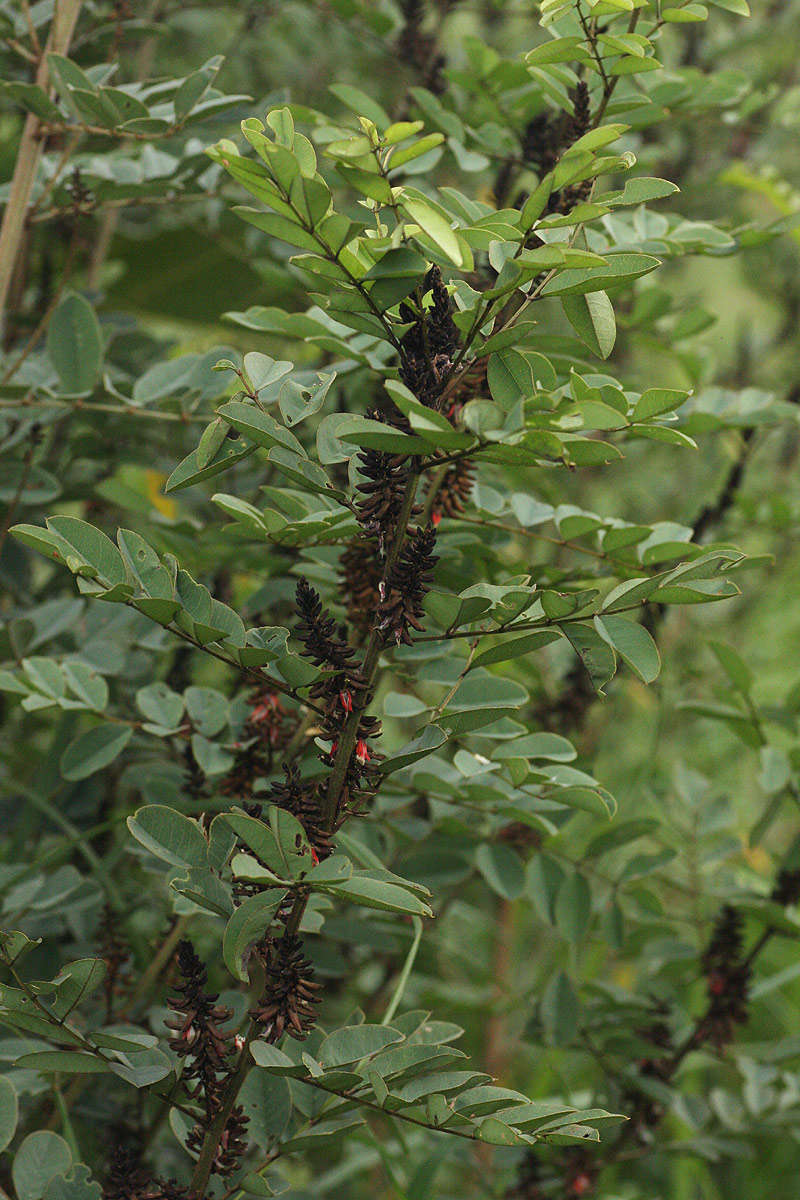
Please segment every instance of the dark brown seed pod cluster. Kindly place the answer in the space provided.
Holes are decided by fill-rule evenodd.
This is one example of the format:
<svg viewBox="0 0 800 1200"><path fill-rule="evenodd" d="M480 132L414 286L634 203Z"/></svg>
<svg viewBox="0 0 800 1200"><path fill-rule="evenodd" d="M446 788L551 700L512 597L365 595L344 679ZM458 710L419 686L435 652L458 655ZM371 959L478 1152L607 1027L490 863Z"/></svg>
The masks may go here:
<svg viewBox="0 0 800 1200"><path fill-rule="evenodd" d="M283 765L285 779L272 782L268 796L268 803L273 804L292 814L301 824L319 861L327 857L331 854L330 833L324 827L322 815L319 786L302 778L298 767L293 763Z"/></svg>
<svg viewBox="0 0 800 1200"><path fill-rule="evenodd" d="M299 1040L304 1040L316 1024L316 1007L319 1002L318 993L320 985L314 981L312 965L304 956L302 942L298 937L285 932L279 939L268 938L259 951L265 969L266 981L263 993L257 1005L251 1012L252 1019L262 1025L264 1040L275 1044L286 1033Z"/></svg>
<svg viewBox="0 0 800 1200"><path fill-rule="evenodd" d="M248 1147L246 1132L249 1119L240 1105L235 1105L221 1135L211 1167L211 1174L225 1178L234 1172L238 1166L241 1157L246 1151ZM198 1125L193 1128L186 1141L187 1148L198 1154L202 1148L205 1134L202 1126Z"/></svg>
<svg viewBox="0 0 800 1200"><path fill-rule="evenodd" d="M438 486L432 508L432 521L436 526L443 517L453 518L463 512L471 495L475 480L475 469L468 459L460 459L450 466Z"/></svg>
<svg viewBox="0 0 800 1200"><path fill-rule="evenodd" d="M378 611L378 626L384 633L387 640L393 639L398 643L412 644L411 630L422 630L422 604L433 577L433 570L438 558L433 554L436 538L435 528L431 524L426 528L418 528L408 540L391 570L382 588L382 596Z"/></svg>
<svg viewBox="0 0 800 1200"><path fill-rule="evenodd" d="M260 687L253 689L249 698L251 709L242 731L242 739L236 744L234 765L221 781L220 789L225 795L247 798L252 797L256 782L272 772L276 753L285 748L296 727L296 720L287 713L276 693Z"/></svg>
<svg viewBox="0 0 800 1200"><path fill-rule="evenodd" d="M784 868L778 874L775 885L771 894L771 899L776 903L787 908L800 902L800 869L792 869Z"/></svg>
<svg viewBox="0 0 800 1200"><path fill-rule="evenodd" d="M579 80L571 93L571 97L573 108L572 114L566 118L566 127L563 142L568 146L572 144L589 131L591 123L591 108L589 88L585 80Z"/></svg>
<svg viewBox="0 0 800 1200"><path fill-rule="evenodd" d="M143 1197L152 1195L153 1182L142 1163L139 1148L118 1143L112 1149L108 1169L108 1175L103 1187L103 1200L142 1200Z"/></svg>
<svg viewBox="0 0 800 1200"><path fill-rule="evenodd" d="M217 1004L218 995L206 992L207 972L190 941L185 939L178 944L177 963L182 978L176 989L179 994L169 998L168 1005L176 1015L166 1019L165 1023L173 1032L168 1044L184 1062L182 1077L191 1097L204 1105L207 1118L211 1119L218 1108L221 1092L230 1070L230 1044L233 1034L220 1028L232 1016L231 1009Z"/></svg>
<svg viewBox="0 0 800 1200"><path fill-rule="evenodd" d="M656 1015L650 1023L635 1030L637 1036L660 1052L643 1058L638 1063L638 1076L643 1080L668 1081L672 1069L671 1058L674 1048L671 1028L664 1018L667 1008L658 1002L655 1006ZM655 1126L660 1122L664 1114L664 1107L646 1088L635 1086L625 1093L626 1112L640 1132Z"/></svg>
<svg viewBox="0 0 800 1200"><path fill-rule="evenodd" d="M524 161L536 170L538 174L544 175L554 167L560 150L561 134L558 121L553 119L548 112L542 112L527 123L522 140L522 153Z"/></svg>
<svg viewBox="0 0 800 1200"><path fill-rule="evenodd" d="M320 596L305 578L301 576L296 587L295 600L299 620L294 632L303 645L303 654L311 660L315 666L334 670L355 679L358 675L358 666L353 661L356 652L338 635L336 621L323 606Z"/></svg>
<svg viewBox="0 0 800 1200"><path fill-rule="evenodd" d="M407 303L400 304L400 318L411 325L401 339L401 359L400 376L403 382L424 405L437 409L440 396L453 368L453 358L459 344L458 332L452 317L453 305L438 267L434 265L425 277L423 293L431 292L432 304L423 314L416 313Z"/></svg>
<svg viewBox="0 0 800 1200"><path fill-rule="evenodd" d="M448 388L446 415L454 424L464 405L470 400L483 396L488 396L488 358L480 358L472 361L464 368L459 370L458 375Z"/></svg>
<svg viewBox="0 0 800 1200"><path fill-rule="evenodd" d="M371 537L356 537L350 542L341 556L339 565L341 586L349 622L358 635L364 638L374 624L379 598L379 587L382 577L382 555L378 540Z"/></svg>
<svg viewBox="0 0 800 1200"><path fill-rule="evenodd" d="M267 756L259 740L253 738L241 743L236 747L234 763L231 769L221 780L219 786L222 794L244 800L252 796L257 781L269 773L270 768Z"/></svg>
<svg viewBox="0 0 800 1200"><path fill-rule="evenodd" d="M445 82L443 73L446 59L439 49L436 36L423 30L423 23L427 7L422 0L401 0L400 7L404 20L397 42L397 53L399 58L414 68L418 73L425 88L438 96L445 91ZM439 7L451 8L456 0L440 0Z"/></svg>
<svg viewBox="0 0 800 1200"><path fill-rule="evenodd" d="M702 960L707 979L708 1010L700 1032L700 1039L710 1039L719 1049L731 1041L734 1025L746 1022L750 968L743 958L743 919L741 913L731 905L725 905L717 918L711 938Z"/></svg>
<svg viewBox="0 0 800 1200"><path fill-rule="evenodd" d="M207 798L208 794L205 775L194 757L191 742L187 740L183 753L185 767L183 785L184 792L192 800L199 802Z"/></svg>
<svg viewBox="0 0 800 1200"><path fill-rule="evenodd" d="M562 150L566 150L590 129L591 121L591 109L588 85L583 81L579 81L571 94L573 109L572 114L565 116L562 122L561 144ZM591 180L585 180L569 185L560 191L552 194L548 203L547 212L567 213L578 204L586 200L591 193Z"/></svg>
<svg viewBox="0 0 800 1200"><path fill-rule="evenodd" d="M322 733L332 742L331 756L335 755L342 730L358 700L358 707L363 708L366 700L364 683L354 650L336 634L336 623L324 607L317 591L302 577L297 585L296 602L300 623L296 631L304 646L303 653L310 657L316 666L327 668L329 673L322 676L309 688L309 695L323 707L321 722ZM358 771L358 760L364 767L372 757L366 747L367 740L379 736L381 729L380 721L362 714L357 731L357 744L354 756L354 769Z"/></svg>
<svg viewBox="0 0 800 1200"><path fill-rule="evenodd" d="M408 458L403 455L395 455L368 448L357 456L360 476L357 486L356 507L359 521L365 533L376 542L379 555L383 555L386 544L396 529L408 480ZM384 419L375 414L374 419Z"/></svg>
<svg viewBox="0 0 800 1200"><path fill-rule="evenodd" d="M112 1152L108 1175L102 1190L103 1200L189 1200L189 1188L178 1185L176 1181L153 1178L140 1161L137 1151L125 1146L116 1146Z"/></svg>
<svg viewBox="0 0 800 1200"><path fill-rule="evenodd" d="M555 115L547 112L538 114L528 122L521 140L522 161L542 177L554 168L561 154L591 128L591 103L588 85L581 79L570 93L572 111ZM590 195L591 187L590 181L582 181L551 194L546 209L546 213L565 213ZM505 164L498 176L495 188L496 194L501 201L510 189L511 165ZM517 198L517 202L524 201L524 196Z"/></svg>
<svg viewBox="0 0 800 1200"><path fill-rule="evenodd" d="M120 924L120 917L107 902L101 911L98 930L97 955L104 962L106 969L103 985L107 1022L112 1019L115 1001L126 993L129 980L128 966L131 954L130 947Z"/></svg>
<svg viewBox="0 0 800 1200"><path fill-rule="evenodd" d="M451 465L438 485L436 495L431 510L433 524L437 525L443 516L454 517L463 512L472 492L475 476L474 465L467 459L460 459ZM487 387L488 359L478 359L459 375L453 386L449 387L445 406L447 418L455 425L465 404L484 393ZM427 496L434 485L430 479L427 489Z"/></svg>

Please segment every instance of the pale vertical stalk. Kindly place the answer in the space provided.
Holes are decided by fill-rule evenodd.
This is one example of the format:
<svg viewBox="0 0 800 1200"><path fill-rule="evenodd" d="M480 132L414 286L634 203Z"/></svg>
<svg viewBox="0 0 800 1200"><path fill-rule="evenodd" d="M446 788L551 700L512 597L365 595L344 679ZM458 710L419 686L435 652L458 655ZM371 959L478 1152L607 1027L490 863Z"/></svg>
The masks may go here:
<svg viewBox="0 0 800 1200"><path fill-rule="evenodd" d="M87 270L87 282L90 289L96 289L99 285L102 271L116 231L122 211L122 207L110 207L102 215ZM140 81L148 76L153 65L157 42L156 36L151 36L142 43L135 64L135 78ZM149 21L156 22L161 5L158 1L151 6L148 16ZM131 142L122 142L122 149Z"/></svg>
<svg viewBox="0 0 800 1200"><path fill-rule="evenodd" d="M25 229L25 220L37 169L42 153L42 141L39 135L40 119L30 112L24 125L6 206L0 228L0 334L5 328L7 299ZM45 49L39 60L35 83L46 90L48 81L47 55L52 52L66 54L83 0L57 0L53 20Z"/></svg>

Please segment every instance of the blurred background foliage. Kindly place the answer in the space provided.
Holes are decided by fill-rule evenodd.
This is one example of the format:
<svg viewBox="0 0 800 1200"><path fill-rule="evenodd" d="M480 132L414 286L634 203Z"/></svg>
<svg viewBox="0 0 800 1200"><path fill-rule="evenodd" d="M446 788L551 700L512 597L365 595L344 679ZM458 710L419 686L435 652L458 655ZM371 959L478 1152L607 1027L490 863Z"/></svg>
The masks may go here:
<svg viewBox="0 0 800 1200"><path fill-rule="evenodd" d="M287 250L232 217L202 150L246 117L282 101L327 110L338 103L330 85L360 86L391 113L403 112L425 73L402 48L403 13L390 0L213 4L96 2L85 5L70 54L81 64L118 60L118 81L187 74L213 55L225 55L214 87L242 97L182 136L180 175L158 203L112 207L81 202L80 187L94 188L91 140L75 154L82 175L60 180L27 231L26 268L13 279L14 315L4 334L9 361L46 312L63 271L93 300L110 343L110 378L125 396L152 365L183 354L199 355L191 400L163 407L174 419L146 421L99 410L45 426L40 486L18 497L13 466L0 484L0 500L30 523L55 510L83 515L107 530L130 524L236 594L252 583L237 575L237 544L213 546L214 561L199 561L193 521L204 500L191 492L165 496L162 486L175 464L193 445L218 381L207 369L225 350L261 349L277 358L302 355L302 348L224 319L257 304L303 310L306 286L286 264ZM575 474L558 500L647 521L665 513L688 526L708 507L713 536L759 557L734 602L667 611L657 629L665 669L649 689L628 673L616 677L603 700L574 699L575 711L558 711L568 664L526 659L518 668L546 728L563 727L619 803L618 822L658 816L663 867L648 875L634 902L658 927L665 911L684 925L683 944L697 954L706 943L721 898L739 890L766 890L798 833L796 717L800 708L798 427L790 411L748 432L732 427L703 438L693 454L646 442L630 444L622 463ZM470 1056L511 1087L587 1100L606 1067L585 1044L564 1044L542 1024L541 997L559 967L612 988L630 988L636 974L659 970L660 943L648 941L646 919L630 933L568 947L530 895L516 902L455 879L450 900L422 947L406 1000L441 1010L463 1025ZM762 224L800 211L800 81L797 70L800 4L760 3L748 22L719 10L709 22L667 30L659 50L664 63L717 73L720 103L696 113L691 101L676 104L667 121L644 131L638 149L640 170L680 184L679 210L686 219ZM588 1180L599 1197L753 1200L794 1193L800 1143L796 1114L784 1123L776 1096L800 1088L800 966L796 941L776 938L760 958L758 979L771 980L722 1063L687 1065L682 1109L670 1116L671 1153L631 1149L631 1158ZM674 348L653 336L625 337L636 313L620 311L621 334L614 359L638 385L748 387L797 404L800 232L787 234L738 254L674 260L652 287L672 294L672 321L706 310L716 318ZM1 814L11 856L40 825L54 845L100 810L109 821L130 785L96 776L69 798L65 816L32 808L20 816L17 797L55 781L57 757L75 729L69 713L58 727L5 696L6 800ZM485 45L512 59L541 38L533 5L525 0L430 0L422 28L437 46L448 88L469 89L467 63ZM29 637L14 621L32 594L45 609L72 596L72 585L3 535L4 638ZM768 748L743 742L740 718L714 719L713 704L731 707L732 685L709 643L734 645L753 672L752 699L764 718ZM456 1174L434 1157L440 1196L516 1194L513 1164L488 1150ZM61 614L64 632L94 643L97 662L122 671L118 645L130 636L129 615L81 608L78 600ZM620 866L613 855L583 858L597 825L579 814L548 850L550 861L583 862L602 893ZM373 1154L360 1174L337 1174L337 1164L300 1195L398 1196L385 1165ZM367 1001L385 979L378 953L355 960L340 999L342 1012ZM9 178L24 112L10 102L0 112L0 174ZM6 79L27 77L15 47L22 9L4 3ZM150 650L166 644L160 633L135 626L143 652L123 664L134 682L146 680ZM518 536L507 548L535 577L539 556L553 551ZM191 681L219 685L225 674L204 662L182 667ZM496 176L489 164L470 174L479 195L490 196ZM150 149L152 171L172 172L170 143ZM355 407L364 380L354 371L338 402ZM702 1106L721 1112L724 1132L703 1134ZM488 93L479 97L485 121L504 121ZM749 1057L768 1042L775 1075ZM436 168L439 184L460 178L451 159ZM581 1195L580 1170L553 1195ZM34 22L46 24L48 4L31 4ZM275 600L257 591L248 601L254 610ZM145 940L150 932L146 914L134 917ZM13 450L14 420L4 430ZM63 146L47 149L54 165Z"/></svg>

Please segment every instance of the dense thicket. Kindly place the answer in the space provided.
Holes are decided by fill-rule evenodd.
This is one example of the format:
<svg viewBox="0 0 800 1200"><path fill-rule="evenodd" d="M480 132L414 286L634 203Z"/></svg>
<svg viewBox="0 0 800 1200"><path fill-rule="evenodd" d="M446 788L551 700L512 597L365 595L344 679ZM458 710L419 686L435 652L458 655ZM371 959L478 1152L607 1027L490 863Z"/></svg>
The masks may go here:
<svg viewBox="0 0 800 1200"><path fill-rule="evenodd" d="M0 3L4 90L0 308L2 827L0 874L0 1186L21 1200L363 1196L759 1200L794 1188L800 1089L796 1016L800 887L798 685L794 670L798 256L796 4L770 5L750 17L746 0L487 0L333 0L330 4L12 3Z"/></svg>

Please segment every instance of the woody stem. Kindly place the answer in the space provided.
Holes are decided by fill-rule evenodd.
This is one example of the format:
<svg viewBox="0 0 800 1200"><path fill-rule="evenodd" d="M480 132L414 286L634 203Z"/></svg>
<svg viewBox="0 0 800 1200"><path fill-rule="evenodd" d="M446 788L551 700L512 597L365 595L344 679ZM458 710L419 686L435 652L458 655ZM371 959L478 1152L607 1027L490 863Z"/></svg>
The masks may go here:
<svg viewBox="0 0 800 1200"><path fill-rule="evenodd" d="M322 812L323 825L330 830L335 822L342 791L356 742L360 720L369 698L383 648L384 640L382 631L375 626L371 631L366 644L362 670L365 688L359 690L359 700L354 699L353 709L347 717L340 735ZM386 581L402 550L416 494L419 476L417 469L409 477L398 518L396 534L388 550L384 565L383 580Z"/></svg>

